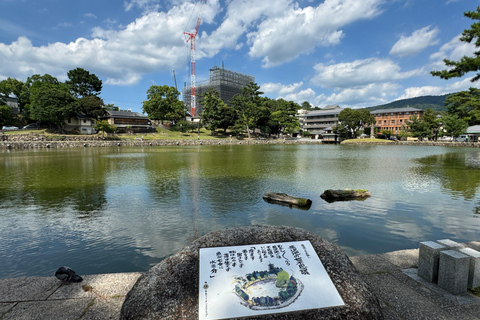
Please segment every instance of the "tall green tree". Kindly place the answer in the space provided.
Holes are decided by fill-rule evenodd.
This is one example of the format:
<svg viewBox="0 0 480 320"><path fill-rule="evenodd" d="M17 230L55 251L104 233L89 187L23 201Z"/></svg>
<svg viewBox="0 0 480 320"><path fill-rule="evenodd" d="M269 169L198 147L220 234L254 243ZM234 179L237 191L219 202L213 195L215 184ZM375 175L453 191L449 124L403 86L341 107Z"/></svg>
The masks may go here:
<svg viewBox="0 0 480 320"><path fill-rule="evenodd" d="M477 50L472 57L464 56L458 61L449 60L444 58L444 62L450 69L439 71L433 71L430 73L434 76L438 76L443 79L448 79L457 77L461 77L470 72L476 72L480 71L480 50ZM472 23L470 29L465 29L460 37L460 41L470 43L474 40L475 47L480 48L480 21L480 6L474 11L469 11L464 13L465 16L477 22ZM480 73L478 73L472 78L472 83L480 79Z"/></svg>
<svg viewBox="0 0 480 320"><path fill-rule="evenodd" d="M374 115L369 112L366 108L358 109L344 108L339 114L338 119L339 123L337 127L344 127L347 131L349 133L349 137L354 138L357 136L357 133L364 125L369 126L376 122Z"/></svg>
<svg viewBox="0 0 480 320"><path fill-rule="evenodd" d="M147 91L147 100L143 101L142 111L148 115L150 119L159 120L163 123L166 120L171 120L178 121L183 117L184 111L183 103L178 99L180 92L175 87L166 85L160 86L152 85Z"/></svg>
<svg viewBox="0 0 480 320"><path fill-rule="evenodd" d="M18 104L20 109L20 113L22 111L25 104L21 99L21 95L23 88L25 84L21 81L13 78L7 78L7 79L0 81L0 103L6 103L6 101L1 97L16 97L18 100Z"/></svg>
<svg viewBox="0 0 480 320"><path fill-rule="evenodd" d="M420 118L415 115L411 115L410 120L405 121L405 124L409 127L409 131L411 132L414 137L418 137L421 140L431 135L431 130L428 124Z"/></svg>
<svg viewBox="0 0 480 320"><path fill-rule="evenodd" d="M307 101L304 101L301 106L302 109L307 110L311 110L312 108L311 104Z"/></svg>
<svg viewBox="0 0 480 320"><path fill-rule="evenodd" d="M460 135L465 133L468 127L468 123L464 120L455 115L448 114L441 118L442 123L446 134L452 136L452 137L456 137Z"/></svg>
<svg viewBox="0 0 480 320"><path fill-rule="evenodd" d="M279 126L282 133L289 134L294 132L300 128L299 120L295 116L297 112L301 107L297 104L292 101L287 101L283 99L279 99L275 102L277 102L277 106L276 110L272 112L271 116L273 121L277 122Z"/></svg>
<svg viewBox="0 0 480 320"><path fill-rule="evenodd" d="M3 105L0 101L0 126L7 125L12 120L12 116L11 109L8 105Z"/></svg>
<svg viewBox="0 0 480 320"><path fill-rule="evenodd" d="M75 115L76 111L75 104L75 99L71 94L68 86L62 83L57 84L37 82L32 84L30 102L30 113L32 119L48 125L52 128L63 129L65 119Z"/></svg>
<svg viewBox="0 0 480 320"><path fill-rule="evenodd" d="M95 74L92 74L88 71L82 68L77 68L67 72L68 79L66 83L70 88L72 94L77 98L101 94L102 86L102 80L98 78Z"/></svg>
<svg viewBox="0 0 480 320"><path fill-rule="evenodd" d="M85 96L77 100L77 110L88 117L97 119L102 116L106 114L106 109L104 109L104 104L103 99L94 95L89 96Z"/></svg>
<svg viewBox="0 0 480 320"><path fill-rule="evenodd" d="M241 132L246 130L249 138L250 136L249 123L252 117L251 105L245 96L236 94L238 95L234 95L230 102L232 106L238 115L237 120L234 126L237 137Z"/></svg>
<svg viewBox="0 0 480 320"><path fill-rule="evenodd" d="M431 133L427 136L430 140L432 138L436 139L438 135L441 124L439 118L437 118L437 114L431 109L427 108L424 113L423 118L422 116L421 120L426 123L427 126Z"/></svg>
<svg viewBox="0 0 480 320"><path fill-rule="evenodd" d="M452 115L456 115L458 118L463 119L470 125L480 124L480 89L475 88L471 87L468 91L463 91L452 94L447 97L445 101L445 105L448 113Z"/></svg>
<svg viewBox="0 0 480 320"><path fill-rule="evenodd" d="M253 134L256 135L255 131L257 124L259 116L259 108L261 101L261 95L265 93L260 91L260 86L254 82L249 82L242 90L242 94L246 99L247 108L248 112L247 126L252 125L253 130ZM248 136L250 137L250 133L247 129Z"/></svg>
<svg viewBox="0 0 480 320"><path fill-rule="evenodd" d="M202 105L202 114L201 112L202 123L206 125L207 129L211 130L211 133L213 136L217 128L219 128L220 122L222 119L221 109L225 104L220 98L219 92L213 89L209 89L207 92L202 95L203 99L199 100Z"/></svg>
<svg viewBox="0 0 480 320"><path fill-rule="evenodd" d="M21 90L19 100L22 102L23 108L21 111L24 118L34 120L31 116L31 112L30 111L31 107L31 103L30 99L35 88L39 86L44 84L48 84L54 86L58 86L60 83L58 79L48 74L41 75L39 74L35 74L29 77L28 77Z"/></svg>

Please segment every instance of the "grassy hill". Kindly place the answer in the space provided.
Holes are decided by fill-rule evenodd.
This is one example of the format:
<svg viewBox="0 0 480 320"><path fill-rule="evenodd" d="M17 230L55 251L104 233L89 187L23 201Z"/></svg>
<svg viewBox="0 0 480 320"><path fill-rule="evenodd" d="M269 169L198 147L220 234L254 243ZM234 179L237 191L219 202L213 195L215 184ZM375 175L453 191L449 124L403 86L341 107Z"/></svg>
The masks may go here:
<svg viewBox="0 0 480 320"><path fill-rule="evenodd" d="M371 111L382 109L401 108L406 107L410 107L425 110L429 108L435 111L446 111L444 104L444 102L448 94L444 95L438 96L425 96L407 99L398 100L387 104L370 107L366 108Z"/></svg>

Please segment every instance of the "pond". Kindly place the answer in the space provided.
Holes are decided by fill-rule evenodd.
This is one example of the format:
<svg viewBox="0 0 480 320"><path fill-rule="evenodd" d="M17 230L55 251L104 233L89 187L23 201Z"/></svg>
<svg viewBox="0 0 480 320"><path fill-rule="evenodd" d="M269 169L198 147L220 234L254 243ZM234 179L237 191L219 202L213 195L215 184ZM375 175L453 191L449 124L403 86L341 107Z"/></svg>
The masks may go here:
<svg viewBox="0 0 480 320"><path fill-rule="evenodd" d="M51 276L59 266L66 265L81 274L139 271L145 271L166 257L178 251L195 239L213 230L257 224L301 227L339 245L348 256L418 248L418 242L448 238L460 242L480 240L480 149L407 146L312 145L238 145L175 147L48 149L0 153L0 278L24 276ZM364 201L327 202L319 197L324 189L360 188L369 190L373 195ZM311 199L313 203L308 211L264 202L261 196L269 190Z"/></svg>

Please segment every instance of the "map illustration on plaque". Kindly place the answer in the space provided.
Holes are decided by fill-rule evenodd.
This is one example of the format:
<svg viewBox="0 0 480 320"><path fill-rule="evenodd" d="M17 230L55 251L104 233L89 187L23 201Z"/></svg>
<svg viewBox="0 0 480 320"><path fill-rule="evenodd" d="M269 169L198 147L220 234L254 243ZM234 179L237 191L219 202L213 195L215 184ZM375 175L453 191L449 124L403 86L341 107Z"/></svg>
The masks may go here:
<svg viewBox="0 0 480 320"><path fill-rule="evenodd" d="M207 248L201 248L199 265L200 269L199 282L199 320L205 320L224 319L278 313L283 313L301 310L343 306L344 302L334 285L314 249L309 241L290 242Z"/></svg>
<svg viewBox="0 0 480 320"><path fill-rule="evenodd" d="M276 267L272 264L269 264L269 269L261 271L254 271L248 274L244 277L236 277L237 284L234 291L241 301L241 304L251 309L258 310L279 309L287 306L294 302L303 290L303 284L293 276L291 276L281 268Z"/></svg>

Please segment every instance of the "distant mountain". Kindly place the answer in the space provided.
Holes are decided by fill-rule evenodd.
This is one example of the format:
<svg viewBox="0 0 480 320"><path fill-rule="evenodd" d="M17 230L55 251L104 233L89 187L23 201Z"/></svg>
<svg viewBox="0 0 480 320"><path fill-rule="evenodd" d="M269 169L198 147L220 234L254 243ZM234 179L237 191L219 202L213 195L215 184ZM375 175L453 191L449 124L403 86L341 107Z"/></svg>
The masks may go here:
<svg viewBox="0 0 480 320"><path fill-rule="evenodd" d="M367 107L368 110L371 111L382 109L388 109L397 108L410 107L425 110L429 108L435 111L446 111L444 104L445 99L449 94L438 96L423 96L414 98L398 100L387 104L370 107Z"/></svg>

